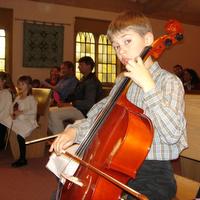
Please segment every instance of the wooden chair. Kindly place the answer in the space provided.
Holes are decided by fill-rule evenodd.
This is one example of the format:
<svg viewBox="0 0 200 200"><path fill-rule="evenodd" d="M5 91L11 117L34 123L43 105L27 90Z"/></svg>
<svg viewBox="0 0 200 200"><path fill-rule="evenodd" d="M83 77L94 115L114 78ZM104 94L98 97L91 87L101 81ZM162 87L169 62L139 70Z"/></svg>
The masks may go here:
<svg viewBox="0 0 200 200"><path fill-rule="evenodd" d="M31 135L26 138L26 141L28 141L40 138L45 137L47 136L48 122L48 116L50 101L51 95L51 91L50 89L42 88L33 88L33 94L36 98L38 101L37 115L38 123L39 127L36 128L31 134ZM44 141L39 143L32 144L26 146L26 157L28 158L41 157L44 155L45 151L45 145ZM19 148L16 135L14 132L11 132L9 140L10 146L14 159L18 159L19 155Z"/></svg>
<svg viewBox="0 0 200 200"><path fill-rule="evenodd" d="M194 200L198 192L200 185L200 183L196 181L194 181L185 177L177 175L175 175L176 180L177 184L177 190L176 197L172 200Z"/></svg>
<svg viewBox="0 0 200 200"><path fill-rule="evenodd" d="M200 182L200 133L199 135L200 125L199 121L200 115L200 94L186 94L185 97L185 113L187 124L187 131L188 143L189 147L182 152L181 155L180 159L181 165L181 175L190 179Z"/></svg>

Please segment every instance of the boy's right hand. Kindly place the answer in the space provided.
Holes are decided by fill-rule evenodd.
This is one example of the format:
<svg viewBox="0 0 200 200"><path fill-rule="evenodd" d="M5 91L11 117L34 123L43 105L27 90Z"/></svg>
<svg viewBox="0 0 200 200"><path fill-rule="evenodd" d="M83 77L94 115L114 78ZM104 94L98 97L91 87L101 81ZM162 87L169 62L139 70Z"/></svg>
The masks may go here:
<svg viewBox="0 0 200 200"><path fill-rule="evenodd" d="M58 156L65 152L67 148L74 144L74 143L76 136L76 129L74 128L68 128L63 131L65 132L60 133L58 137L55 139L50 148L49 151L52 152L54 151Z"/></svg>

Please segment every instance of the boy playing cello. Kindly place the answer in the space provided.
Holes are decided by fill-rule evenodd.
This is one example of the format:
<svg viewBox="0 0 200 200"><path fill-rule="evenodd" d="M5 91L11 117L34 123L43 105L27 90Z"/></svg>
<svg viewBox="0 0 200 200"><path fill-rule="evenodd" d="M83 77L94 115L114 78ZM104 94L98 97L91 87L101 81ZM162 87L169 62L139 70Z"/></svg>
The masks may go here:
<svg viewBox="0 0 200 200"><path fill-rule="evenodd" d="M127 184L132 188L145 195L151 200L170 200L176 195L176 184L173 173L172 167L170 161L178 158L181 151L187 147L186 130L186 124L184 114L184 90L181 81L174 75L161 68L162 67L149 56L144 63L139 56L145 47L151 45L154 40L151 26L149 20L142 14L129 11L119 15L117 18L112 21L108 29L108 36L115 50L120 61L126 66L127 72L124 72L124 75L132 79L133 81L128 90L126 96L129 101L135 105L143 109L145 114L151 119L154 129L154 136L151 148L145 160L141 166L137 174L135 179L131 179ZM67 127L56 139L51 146L50 151L55 151L58 156L70 146L74 143L80 143L91 126L95 118L105 105L109 97L107 97L95 105L88 113L88 118L77 122ZM117 86L117 82L110 94L111 96ZM127 199L135 199L135 197L128 195Z"/></svg>

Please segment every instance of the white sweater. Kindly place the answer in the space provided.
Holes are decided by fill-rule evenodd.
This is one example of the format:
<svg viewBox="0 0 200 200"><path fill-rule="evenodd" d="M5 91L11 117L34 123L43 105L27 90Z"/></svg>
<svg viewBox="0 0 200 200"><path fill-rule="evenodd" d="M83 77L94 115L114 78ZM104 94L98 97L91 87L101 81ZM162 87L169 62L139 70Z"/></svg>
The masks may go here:
<svg viewBox="0 0 200 200"><path fill-rule="evenodd" d="M1 121L5 119L10 115L10 111L12 104L12 96L9 90L10 89L4 89L0 90L0 124L1 122Z"/></svg>
<svg viewBox="0 0 200 200"><path fill-rule="evenodd" d="M34 96L30 95L23 99L18 98L20 97L16 97L15 102L14 100L13 105L17 102L19 106L18 107L19 110L24 112L18 116L15 120L13 120L12 119L10 115L7 119L6 119L2 121L2 125L3 124L9 128L11 127L11 123L12 125L12 130L17 134L18 134L25 138L25 137L29 136L34 129L38 126L36 118L37 116L37 102ZM12 124L12 120L13 121L13 124ZM11 112L12 114L12 111Z"/></svg>

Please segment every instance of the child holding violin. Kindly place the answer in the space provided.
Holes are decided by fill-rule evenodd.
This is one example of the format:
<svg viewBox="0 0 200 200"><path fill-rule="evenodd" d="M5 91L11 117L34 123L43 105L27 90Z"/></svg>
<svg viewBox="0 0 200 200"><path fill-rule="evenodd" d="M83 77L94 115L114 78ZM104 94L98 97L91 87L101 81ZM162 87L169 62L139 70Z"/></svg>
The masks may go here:
<svg viewBox="0 0 200 200"><path fill-rule="evenodd" d="M119 59L125 66L127 71L123 74L132 80L132 84L130 85L126 94L127 99L133 104L143 109L145 115L151 119L153 125L154 131L153 141L145 160L140 167L136 175L136 178L129 181L128 186L145 195L151 200L170 200L176 195L176 183L170 161L178 158L181 151L187 147L186 128L186 123L184 115L184 91L182 83L176 76L161 68L157 61L150 56L144 61L140 58L141 53L146 46L152 45L154 38L151 25L148 19L142 13L136 13L128 11L121 14L114 19L109 26L107 34L116 52ZM80 143L83 139L97 116L104 107L109 98L117 88L118 82L117 81L109 96L93 106L87 115L87 119L76 121L73 125L69 125L55 140L50 147L50 152L55 151L56 154L59 155L74 143ZM136 199L136 197L127 194L127 199Z"/></svg>
<svg viewBox="0 0 200 200"><path fill-rule="evenodd" d="M32 94L32 80L30 76L21 76L17 81L18 94L13 103L10 116L6 119L2 123L9 128L10 128L16 133L19 146L20 154L19 159L12 163L12 167L20 167L26 165L27 165L26 155L26 151L25 138L29 136L34 129L38 126L36 118L37 116L37 102L35 98Z"/></svg>

